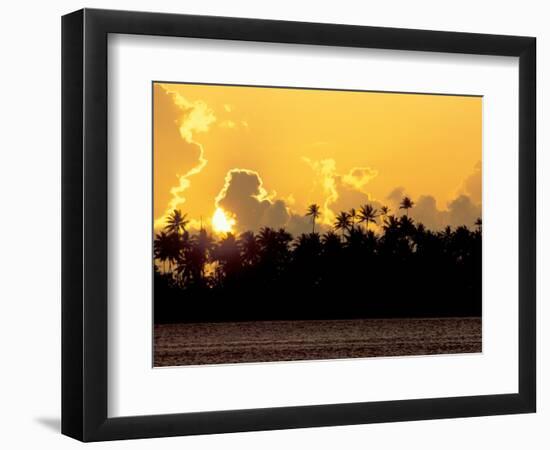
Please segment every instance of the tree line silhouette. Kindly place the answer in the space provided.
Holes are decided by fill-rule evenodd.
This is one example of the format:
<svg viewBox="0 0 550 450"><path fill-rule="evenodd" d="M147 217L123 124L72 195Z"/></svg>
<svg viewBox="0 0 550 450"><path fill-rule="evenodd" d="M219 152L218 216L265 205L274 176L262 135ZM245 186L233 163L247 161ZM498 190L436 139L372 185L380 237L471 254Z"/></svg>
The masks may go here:
<svg viewBox="0 0 550 450"><path fill-rule="evenodd" d="M154 311L156 323L175 322L393 317L481 316L481 218L476 221L474 231L464 225L453 229L449 226L439 231L428 230L422 223L417 223L407 215L415 203L406 196L398 207L406 213L400 216L391 214L388 207L375 208L369 204L337 214L333 228L323 234L316 232L316 223L321 215L319 204L309 205L305 216L311 217L312 232L294 237L284 229L261 228L257 234L247 231L239 235L228 233L217 239L203 227L192 235L187 229L189 222L186 215L175 209L169 217L164 230L156 234L154 241ZM372 224L380 225L377 233L368 227Z"/></svg>

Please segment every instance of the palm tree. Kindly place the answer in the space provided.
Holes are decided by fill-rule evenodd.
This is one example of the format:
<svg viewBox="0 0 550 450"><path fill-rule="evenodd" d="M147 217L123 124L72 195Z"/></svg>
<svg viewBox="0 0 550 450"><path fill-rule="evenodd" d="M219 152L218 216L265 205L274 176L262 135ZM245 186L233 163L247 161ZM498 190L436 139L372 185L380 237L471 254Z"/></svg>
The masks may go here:
<svg viewBox="0 0 550 450"><path fill-rule="evenodd" d="M292 240L292 235L283 229L277 231L269 227L262 227L257 236L257 241L259 248L259 255L261 264L271 268L272 270L277 271L286 264L290 254L289 244Z"/></svg>
<svg viewBox="0 0 550 450"><path fill-rule="evenodd" d="M154 242L154 249L153 249L155 258L163 262L164 266L164 273L167 273L165 262L168 262L168 272L172 272L172 264L177 262L180 256L183 244L177 235L161 232L156 235Z"/></svg>
<svg viewBox="0 0 550 450"><path fill-rule="evenodd" d="M349 216L351 220L351 228L354 229L355 224L358 217L357 210L356 212L355 208L352 208L349 212Z"/></svg>
<svg viewBox="0 0 550 450"><path fill-rule="evenodd" d="M401 233L405 236L413 236L416 231L416 228L412 219L408 218L408 216L402 216L400 220L400 229Z"/></svg>
<svg viewBox="0 0 550 450"><path fill-rule="evenodd" d="M287 258L289 253L289 246L293 240L293 236L283 228L280 228L275 234L279 256L283 260Z"/></svg>
<svg viewBox="0 0 550 450"><path fill-rule="evenodd" d="M482 225L482 220L481 218L477 218L477 219L475 222L476 227L477 225L478 231L481 231Z"/></svg>
<svg viewBox="0 0 550 450"><path fill-rule="evenodd" d="M382 218L383 225L384 224L386 224L388 219L389 214L391 210L388 206L381 206L380 211L380 215Z"/></svg>
<svg viewBox="0 0 550 450"><path fill-rule="evenodd" d="M341 239L334 231L330 230L322 236L321 242L323 246L322 250L322 254L326 259L326 264L324 269L329 271L333 268L339 264L339 258L342 248L342 244Z"/></svg>
<svg viewBox="0 0 550 450"><path fill-rule="evenodd" d="M297 237L294 243L294 253L295 257L301 257L309 258L316 257L321 250L322 249L320 236L317 234L307 234L303 233Z"/></svg>
<svg viewBox="0 0 550 450"><path fill-rule="evenodd" d="M312 232L315 233L315 223L316 219L320 217L321 214L319 205L315 204L311 204L308 208L306 215L307 216L311 216L312 218Z"/></svg>
<svg viewBox="0 0 550 450"><path fill-rule="evenodd" d="M385 231L386 235L391 234L396 234L399 230L399 220L393 215L388 215L383 226L383 228Z"/></svg>
<svg viewBox="0 0 550 450"><path fill-rule="evenodd" d="M259 253L259 246L256 237L252 231L247 231L242 233L238 242L241 252L243 261L247 264L252 265L256 263L258 259Z"/></svg>
<svg viewBox="0 0 550 450"><path fill-rule="evenodd" d="M368 230L369 223L376 223L377 211L374 207L368 204L364 205L360 207L359 215L359 219L360 223L365 222L367 230Z"/></svg>
<svg viewBox="0 0 550 450"><path fill-rule="evenodd" d="M154 241L154 248L153 250L154 254L154 258L157 259L163 263L163 272L165 273L167 272L166 267L166 263L169 258L170 253L169 252L169 239L168 235L164 232L159 232L161 233L156 234Z"/></svg>
<svg viewBox="0 0 550 450"><path fill-rule="evenodd" d="M261 250L265 252L267 249L273 245L275 232L272 228L268 227L262 227L259 232L257 237L257 241L259 245Z"/></svg>
<svg viewBox="0 0 550 450"><path fill-rule="evenodd" d="M205 272L205 266L212 251L215 246L215 242L213 236L208 234L205 229L201 229L197 235L193 237L192 246L192 256L195 266L195 275L203 279Z"/></svg>
<svg viewBox="0 0 550 450"><path fill-rule="evenodd" d="M340 248L341 244L340 239L336 233L333 233L335 232L331 230L329 231L323 235L321 241L325 247L333 247Z"/></svg>
<svg viewBox="0 0 550 450"><path fill-rule="evenodd" d="M241 266L240 250L236 238L232 233L228 232L219 242L213 251L213 257L219 264L217 269L218 281L220 281L224 278L231 277L237 273Z"/></svg>
<svg viewBox="0 0 550 450"><path fill-rule="evenodd" d="M342 212L336 216L336 221L333 227L337 230L342 230L342 234L351 227L351 218L349 213L342 211L344 212Z"/></svg>
<svg viewBox="0 0 550 450"><path fill-rule="evenodd" d="M170 233L175 233L173 234L179 235L181 230L182 233L186 231L186 227L189 222L187 219L187 214L182 215L181 211L177 210L173 210L173 211L168 218L166 223L165 230Z"/></svg>
<svg viewBox="0 0 550 450"><path fill-rule="evenodd" d="M414 203L408 196L404 197L400 204L400 205L399 209L405 209L406 211L407 217L408 215L408 210L414 206Z"/></svg>

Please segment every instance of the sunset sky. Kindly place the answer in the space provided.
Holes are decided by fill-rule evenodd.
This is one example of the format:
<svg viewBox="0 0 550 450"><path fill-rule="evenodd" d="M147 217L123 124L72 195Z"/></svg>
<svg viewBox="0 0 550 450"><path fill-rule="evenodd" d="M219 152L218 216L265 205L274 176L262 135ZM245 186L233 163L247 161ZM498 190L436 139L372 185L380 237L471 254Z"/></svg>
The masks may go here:
<svg viewBox="0 0 550 450"><path fill-rule="evenodd" d="M284 227L294 234L310 231L310 218L304 218L307 206L314 202L321 206L320 228L333 224L336 213L367 203L390 206L391 213L404 214L397 206L404 194L410 196L417 204L410 212L411 217L433 229L464 224L472 227L481 210L482 98L453 96L223 86L155 83L153 87L154 159L154 216L156 229L162 227L167 213L178 208L192 220L189 227L199 229L201 219L204 227L211 228L214 216L214 231L256 231L262 226Z"/></svg>

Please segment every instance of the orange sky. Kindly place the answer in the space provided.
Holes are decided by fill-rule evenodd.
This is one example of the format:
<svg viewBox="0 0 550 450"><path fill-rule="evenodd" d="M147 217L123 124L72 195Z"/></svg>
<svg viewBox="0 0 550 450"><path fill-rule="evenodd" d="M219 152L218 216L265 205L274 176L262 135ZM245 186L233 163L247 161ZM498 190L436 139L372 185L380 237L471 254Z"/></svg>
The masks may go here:
<svg viewBox="0 0 550 450"><path fill-rule="evenodd" d="M405 193L418 203L411 213L412 217L435 229L446 224L473 226L472 217L480 216L481 185L482 98L474 97L223 86L154 83L154 215L156 227L161 226L168 210L179 208L192 219L191 225L198 228L200 219L208 227L217 208L221 208L233 223L230 229L239 232L264 226L284 226L295 232L305 231L303 215L308 204L321 204L321 224L331 224L336 213L371 201L375 206L388 205L397 212L397 200Z"/></svg>

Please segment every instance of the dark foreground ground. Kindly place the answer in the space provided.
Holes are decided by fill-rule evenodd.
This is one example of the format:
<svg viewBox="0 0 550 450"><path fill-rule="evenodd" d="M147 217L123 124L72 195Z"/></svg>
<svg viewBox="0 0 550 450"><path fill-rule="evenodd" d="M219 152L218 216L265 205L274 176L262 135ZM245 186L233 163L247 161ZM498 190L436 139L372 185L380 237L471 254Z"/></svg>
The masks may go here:
<svg viewBox="0 0 550 450"><path fill-rule="evenodd" d="M389 356L471 353L481 352L481 317L470 318L388 319L319 320L303 321L267 321L220 323L162 324L154 326L154 366L165 366L232 363L326 359Z"/></svg>

